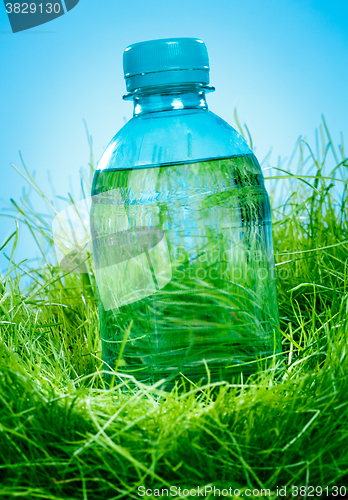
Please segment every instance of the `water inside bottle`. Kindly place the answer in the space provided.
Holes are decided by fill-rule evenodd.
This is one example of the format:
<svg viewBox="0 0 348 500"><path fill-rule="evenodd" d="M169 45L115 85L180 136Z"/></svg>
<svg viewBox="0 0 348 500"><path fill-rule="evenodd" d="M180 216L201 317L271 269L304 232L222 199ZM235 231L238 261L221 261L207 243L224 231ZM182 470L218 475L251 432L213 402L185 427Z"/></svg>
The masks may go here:
<svg viewBox="0 0 348 500"><path fill-rule="evenodd" d="M162 165L121 170L114 169L96 171L92 189L91 227L98 293L103 357L106 368L129 374L143 382L153 383L165 377L173 381L182 374L194 381L210 377L211 381L227 379L239 372L250 373L257 370L257 361L281 350L277 327L279 323L272 241L270 205L260 167L254 154L183 164Z"/></svg>

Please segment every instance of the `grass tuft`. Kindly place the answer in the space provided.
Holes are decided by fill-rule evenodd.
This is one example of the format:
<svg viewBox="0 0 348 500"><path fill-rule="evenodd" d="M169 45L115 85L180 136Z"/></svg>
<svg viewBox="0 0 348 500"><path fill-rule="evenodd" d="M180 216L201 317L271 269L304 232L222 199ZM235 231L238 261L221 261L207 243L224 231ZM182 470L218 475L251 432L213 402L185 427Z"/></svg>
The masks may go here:
<svg viewBox="0 0 348 500"><path fill-rule="evenodd" d="M261 372L246 380L195 385L184 380L169 393L160 389L161 380L152 387L130 384L130 378L115 371L111 386L107 388L104 381L94 274L64 272L46 257L53 248L52 219L58 211L58 205L43 193L26 167L16 169L41 199L47 203L48 214L38 214L25 196L18 202L12 201L13 232L0 246L9 261L0 282L0 499L28 499L76 500L139 498L138 487L157 488L226 488L239 489L241 494L248 489L270 490L267 498L278 498L277 489L286 486L288 495L292 492L291 486L314 486L316 498L324 495L339 498L348 495L348 347L348 294L347 161L343 143L335 149L324 118L317 137L316 152L300 138L287 165L280 161L270 169L268 158L263 165L273 207L273 230L285 375L278 381L274 369ZM35 263L15 261L18 243L18 228L22 223L28 227L42 253ZM91 138L88 133L91 156L88 174L81 174L82 193L89 193L94 169ZM252 146L250 131L246 128L246 137Z"/></svg>

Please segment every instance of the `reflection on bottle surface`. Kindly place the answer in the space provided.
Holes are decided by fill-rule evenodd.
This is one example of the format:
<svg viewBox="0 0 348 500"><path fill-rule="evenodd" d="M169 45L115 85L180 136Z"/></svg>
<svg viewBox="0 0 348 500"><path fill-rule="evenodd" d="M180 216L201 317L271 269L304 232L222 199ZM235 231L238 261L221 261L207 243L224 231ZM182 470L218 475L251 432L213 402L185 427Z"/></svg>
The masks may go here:
<svg viewBox="0 0 348 500"><path fill-rule="evenodd" d="M95 172L92 191L91 229L99 299L99 307L104 361L109 367L132 375L144 382L153 383L165 377L174 378L182 373L195 382L206 376L208 365L211 380L227 379L233 374L242 371L249 373L256 369L256 360L281 350L277 328L279 324L272 242L270 205L259 164L253 154L209 161L122 170L111 169Z"/></svg>

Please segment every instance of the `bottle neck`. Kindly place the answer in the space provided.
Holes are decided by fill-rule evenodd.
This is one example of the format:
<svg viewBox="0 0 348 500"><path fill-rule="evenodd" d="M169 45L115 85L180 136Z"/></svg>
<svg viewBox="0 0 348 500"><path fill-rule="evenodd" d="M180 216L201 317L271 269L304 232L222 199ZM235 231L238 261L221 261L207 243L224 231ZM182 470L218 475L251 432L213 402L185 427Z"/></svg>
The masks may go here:
<svg viewBox="0 0 348 500"><path fill-rule="evenodd" d="M123 97L125 99L133 99L134 104L133 115L135 117L143 116L149 113L155 113L164 111L187 110L191 109L204 110L208 109L205 94L214 90L214 88L200 85L191 85L184 86L169 86L153 87L150 89L139 89Z"/></svg>

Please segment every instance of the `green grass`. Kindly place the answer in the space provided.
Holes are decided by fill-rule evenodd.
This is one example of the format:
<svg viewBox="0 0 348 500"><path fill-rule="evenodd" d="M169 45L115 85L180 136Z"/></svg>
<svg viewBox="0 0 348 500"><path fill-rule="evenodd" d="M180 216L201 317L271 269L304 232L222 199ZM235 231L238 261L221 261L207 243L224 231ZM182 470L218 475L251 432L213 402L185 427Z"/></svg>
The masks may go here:
<svg viewBox="0 0 348 500"><path fill-rule="evenodd" d="M348 382L347 329L348 295L347 161L343 147L335 148L324 121L319 130L316 154L299 139L293 156L285 167L280 161L276 169L263 171L270 180L273 211L273 233L278 282L278 294L285 366L282 381L270 370L259 373L246 380L174 389L171 393L161 391L158 387L132 386L128 378L116 373L113 386L107 390L104 384L94 277L64 272L45 258L52 244L51 222L56 206L40 190L24 165L20 172L47 203L48 216L37 214L26 195L13 208L12 217L18 222L11 237L0 246L9 259L8 270L0 278L0 499L98 499L139 498L137 488L142 485L152 489L169 487L194 488L214 485L218 488L270 489L272 498L277 498L277 488L286 486L289 495L292 486L345 486L348 494ZM27 224L43 252L36 263L14 261L18 238L18 224ZM94 161L91 153L89 173L82 181L86 194L89 190ZM29 273L30 283L23 286L23 280Z"/></svg>

